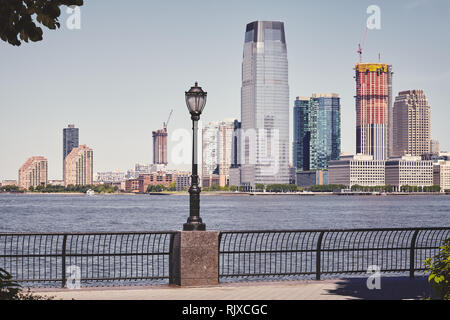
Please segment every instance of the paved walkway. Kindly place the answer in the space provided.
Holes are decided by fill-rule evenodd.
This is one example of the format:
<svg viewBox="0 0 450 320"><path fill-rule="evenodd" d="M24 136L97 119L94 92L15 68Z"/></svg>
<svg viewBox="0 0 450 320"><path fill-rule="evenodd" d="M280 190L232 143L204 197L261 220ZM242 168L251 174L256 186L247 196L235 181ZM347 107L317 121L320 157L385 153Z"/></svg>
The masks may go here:
<svg viewBox="0 0 450 320"><path fill-rule="evenodd" d="M32 291L42 295L52 296L56 299L97 300L336 300L359 299L417 299L431 294L426 278L422 277L414 280L404 277L387 277L381 279L381 289L368 290L366 283L367 278L356 278L335 280L309 281L258 282L236 283L226 283L210 287L181 287L162 285L164 286L136 287L112 287L82 288L77 290L59 289L41 289Z"/></svg>

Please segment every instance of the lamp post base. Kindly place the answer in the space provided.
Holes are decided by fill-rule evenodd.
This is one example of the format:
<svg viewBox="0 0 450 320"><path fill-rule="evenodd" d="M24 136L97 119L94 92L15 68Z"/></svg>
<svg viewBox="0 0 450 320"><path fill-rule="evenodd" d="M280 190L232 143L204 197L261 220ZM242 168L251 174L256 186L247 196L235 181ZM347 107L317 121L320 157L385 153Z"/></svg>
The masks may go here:
<svg viewBox="0 0 450 320"><path fill-rule="evenodd" d="M184 224L183 225L183 231L205 231L206 229L206 224L202 223L194 222L188 222Z"/></svg>

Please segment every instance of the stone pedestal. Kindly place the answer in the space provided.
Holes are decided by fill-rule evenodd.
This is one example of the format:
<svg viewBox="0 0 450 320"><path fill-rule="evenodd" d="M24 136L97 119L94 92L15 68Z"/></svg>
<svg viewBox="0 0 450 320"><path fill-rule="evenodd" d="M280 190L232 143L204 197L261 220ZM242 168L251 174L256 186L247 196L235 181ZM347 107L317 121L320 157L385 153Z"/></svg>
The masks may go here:
<svg viewBox="0 0 450 320"><path fill-rule="evenodd" d="M173 252L170 263L170 284L182 286L197 286L218 285L218 256L219 248L218 237L219 233L216 231L180 231L175 235L172 252Z"/></svg>

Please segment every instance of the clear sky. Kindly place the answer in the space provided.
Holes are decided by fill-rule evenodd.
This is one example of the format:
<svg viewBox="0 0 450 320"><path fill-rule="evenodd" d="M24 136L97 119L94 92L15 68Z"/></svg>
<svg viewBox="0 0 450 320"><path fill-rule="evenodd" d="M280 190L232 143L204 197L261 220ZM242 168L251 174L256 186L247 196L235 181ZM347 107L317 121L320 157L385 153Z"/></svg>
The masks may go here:
<svg viewBox="0 0 450 320"><path fill-rule="evenodd" d="M367 20L366 8L374 4L381 8L381 30L369 30L364 50L364 62L377 62L380 51L382 62L392 64L394 72L394 95L406 89L424 89L432 108L432 138L440 140L441 150L450 150L449 128L450 112L450 0L414 0L268 1L264 0L213 1L85 0L81 12L81 30L69 30L65 24L69 14L63 11L61 16L62 28L56 31L44 29L44 41L13 47L0 40L0 179L17 179L17 169L32 155L42 155L49 159L49 179L62 179L62 129L72 122L80 129L80 143L93 147L95 156L94 171L127 170L137 162L152 163L152 146L151 131L161 128L171 109L175 109L169 127L169 134L178 128L190 129L190 121L184 100L184 93L196 80L208 93L208 101L202 118L204 122L240 117L241 64L245 27L247 23L257 20L284 21L288 53L291 110L296 96L333 92L340 93L342 109L342 151L354 153L355 147L354 63L358 61L357 46L363 37ZM169 155L173 146L169 138Z"/></svg>

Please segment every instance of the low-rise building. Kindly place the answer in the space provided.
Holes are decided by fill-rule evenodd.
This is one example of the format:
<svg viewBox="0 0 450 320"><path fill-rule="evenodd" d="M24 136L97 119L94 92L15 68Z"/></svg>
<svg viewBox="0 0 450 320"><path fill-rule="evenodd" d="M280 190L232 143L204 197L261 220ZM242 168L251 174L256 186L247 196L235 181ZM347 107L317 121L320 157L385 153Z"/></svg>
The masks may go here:
<svg viewBox="0 0 450 320"><path fill-rule="evenodd" d="M220 186L220 176L217 174L211 174L202 177L202 187L212 187L213 185Z"/></svg>
<svg viewBox="0 0 450 320"><path fill-rule="evenodd" d="M115 171L111 171L113 172L97 172L96 176L96 181L100 183L106 184L115 183L119 183L125 180L125 175L127 175L123 172Z"/></svg>
<svg viewBox="0 0 450 320"><path fill-rule="evenodd" d="M231 165L229 173L230 173L229 180L229 185L239 187L241 184L241 167L237 165Z"/></svg>
<svg viewBox="0 0 450 320"><path fill-rule="evenodd" d="M139 179L130 179L125 181L125 191L131 193L139 193L140 191L140 183Z"/></svg>
<svg viewBox="0 0 450 320"><path fill-rule="evenodd" d="M316 170L312 171L297 171L296 174L296 182L297 186L304 187L308 187L316 185L329 185L328 180L329 182L328 175L328 171L326 170Z"/></svg>
<svg viewBox="0 0 450 320"><path fill-rule="evenodd" d="M48 180L48 184L54 186L64 186L64 180Z"/></svg>
<svg viewBox="0 0 450 320"><path fill-rule="evenodd" d="M142 194L146 192L149 185L162 185L167 188L168 188L171 183L176 181L175 180L175 175L171 173L163 172L157 172L153 173L140 175L138 179L140 182L139 190Z"/></svg>
<svg viewBox="0 0 450 320"><path fill-rule="evenodd" d="M176 175L176 191L179 191L188 190L191 184L191 174L189 173L181 173Z"/></svg>
<svg viewBox="0 0 450 320"><path fill-rule="evenodd" d="M419 156L414 156L406 155L399 158L390 159L386 161L386 184L393 186L393 191L401 191L401 186L416 186L421 187L433 185L433 161L429 160L424 160Z"/></svg>
<svg viewBox="0 0 450 320"><path fill-rule="evenodd" d="M17 180L3 180L1 184L1 186L18 186L18 184Z"/></svg>
<svg viewBox="0 0 450 320"><path fill-rule="evenodd" d="M385 185L385 160L374 160L372 155L361 155L359 154L355 156L350 155L348 156L341 156L340 160L333 160L328 162L328 174L329 184L339 184L351 187L355 185L366 186L381 186Z"/></svg>
<svg viewBox="0 0 450 320"><path fill-rule="evenodd" d="M446 192L444 191L450 190L450 161L440 161L436 164L434 164L433 169L433 185L439 185L441 189L441 192Z"/></svg>

